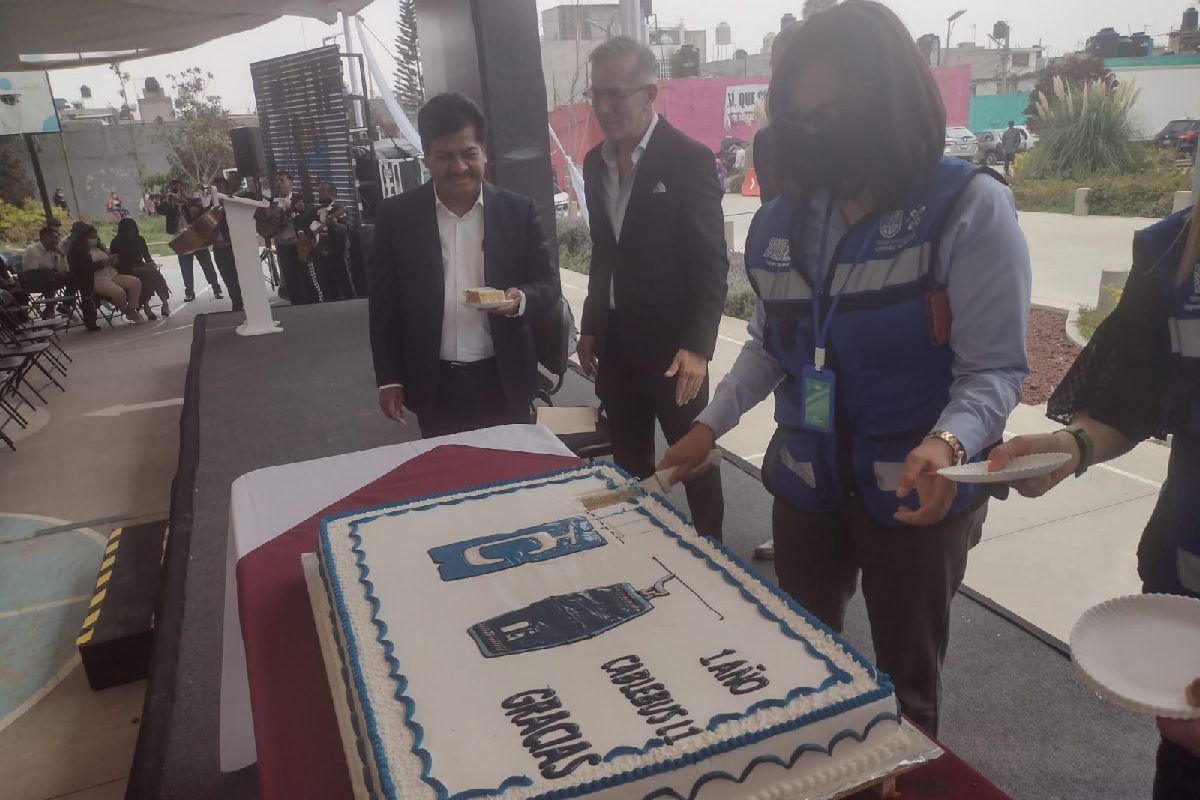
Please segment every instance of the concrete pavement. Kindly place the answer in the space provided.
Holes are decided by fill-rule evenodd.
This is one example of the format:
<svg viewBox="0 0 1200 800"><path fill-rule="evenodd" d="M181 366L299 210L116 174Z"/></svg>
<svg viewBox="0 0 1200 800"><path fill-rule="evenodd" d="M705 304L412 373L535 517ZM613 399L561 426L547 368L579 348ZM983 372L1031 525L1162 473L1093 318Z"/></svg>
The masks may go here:
<svg viewBox="0 0 1200 800"><path fill-rule="evenodd" d="M0 452L0 624L0 794L7 800L115 800L123 795L137 734L144 693L143 681L93 693L87 684L74 643L91 594L106 535L115 527L167 516L171 480L177 464L179 406L167 403L182 397L191 341L191 324L196 314L228 310L230 300L217 301L205 285L194 303L184 304L181 276L175 258L159 258L173 294L171 317L135 326L120 321L93 334L76 327L62 337L73 360L64 379L65 393L51 387L42 391L49 403L37 411L38 426L20 434L14 424L5 429L16 441L18 452ZM209 325L234 325L242 320L242 314L224 314Z"/></svg>

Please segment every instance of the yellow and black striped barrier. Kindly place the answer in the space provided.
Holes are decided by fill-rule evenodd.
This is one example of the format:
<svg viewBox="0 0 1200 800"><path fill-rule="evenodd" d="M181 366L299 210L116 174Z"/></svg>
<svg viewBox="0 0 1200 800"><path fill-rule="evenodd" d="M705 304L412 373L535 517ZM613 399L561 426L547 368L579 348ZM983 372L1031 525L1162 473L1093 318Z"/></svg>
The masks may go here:
<svg viewBox="0 0 1200 800"><path fill-rule="evenodd" d="M104 559L101 564L96 583L96 589L89 605L88 612L83 622L81 631L76 641L77 646L83 646L91 641L101 614L102 605L108 590L107 585L111 579L117 556L117 552L121 541L122 528L115 528L110 535L104 553Z"/></svg>

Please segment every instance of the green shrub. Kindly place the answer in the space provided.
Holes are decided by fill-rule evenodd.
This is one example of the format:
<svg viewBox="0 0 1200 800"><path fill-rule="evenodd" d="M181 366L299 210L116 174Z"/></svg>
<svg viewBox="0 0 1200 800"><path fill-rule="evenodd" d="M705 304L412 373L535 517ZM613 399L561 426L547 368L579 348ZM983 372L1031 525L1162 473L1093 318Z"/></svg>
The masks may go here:
<svg viewBox="0 0 1200 800"><path fill-rule="evenodd" d="M1108 310L1102 310L1098 307L1084 306L1080 307L1075 328L1086 340L1090 340L1099 326L1119 303L1123 293L1123 287L1112 284L1101 285L1101 290L1111 298L1111 304Z"/></svg>
<svg viewBox="0 0 1200 800"><path fill-rule="evenodd" d="M586 275L590 273L591 243L590 232L588 226L578 220L559 220L557 227L559 261L560 267L566 269Z"/></svg>
<svg viewBox="0 0 1200 800"><path fill-rule="evenodd" d="M1110 216L1162 218L1171 212L1174 192L1189 190L1191 186L1191 175L1186 169L1165 168L1128 175L1096 175L1083 179L1030 179L1019 176L1011 183L1018 210L1073 213L1075 192L1080 186L1089 186L1089 213L1093 215Z"/></svg>
<svg viewBox="0 0 1200 800"><path fill-rule="evenodd" d="M756 295L748 282L741 278L731 277L723 311L724 315L747 321L752 317L756 304Z"/></svg>
<svg viewBox="0 0 1200 800"><path fill-rule="evenodd" d="M0 200L0 241L9 249L21 249L36 241L38 232L47 223L43 208L40 202L30 199L17 206ZM69 227L69 220L59 211L55 211L59 219L63 221L65 227Z"/></svg>
<svg viewBox="0 0 1200 800"><path fill-rule="evenodd" d="M1138 96L1138 91L1131 83L1114 87L1101 81L1094 80L1073 89L1056 76L1054 80L1055 95L1052 99L1040 94L1037 101L1039 144L1025 158L1024 170L1030 178L1081 178L1097 174L1125 174L1145 169L1151 161L1148 149L1136 141L1140 135L1131 121L1130 112Z"/></svg>

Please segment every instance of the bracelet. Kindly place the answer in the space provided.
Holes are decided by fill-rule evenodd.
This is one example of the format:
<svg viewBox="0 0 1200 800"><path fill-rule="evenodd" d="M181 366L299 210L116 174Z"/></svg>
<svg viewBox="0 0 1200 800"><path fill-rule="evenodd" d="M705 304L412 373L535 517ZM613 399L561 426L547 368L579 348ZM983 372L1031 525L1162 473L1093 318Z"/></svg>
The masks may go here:
<svg viewBox="0 0 1200 800"><path fill-rule="evenodd" d="M1093 440L1086 430L1081 427L1073 425L1062 429L1058 432L1066 432L1074 438L1079 448L1080 456L1079 466L1074 474L1076 478L1081 477L1095 461L1095 446Z"/></svg>
<svg viewBox="0 0 1200 800"><path fill-rule="evenodd" d="M965 449L957 437L953 434L947 431L941 430L936 430L929 433L927 437L943 441L951 447L953 454L954 465L957 466L964 464L967 458Z"/></svg>

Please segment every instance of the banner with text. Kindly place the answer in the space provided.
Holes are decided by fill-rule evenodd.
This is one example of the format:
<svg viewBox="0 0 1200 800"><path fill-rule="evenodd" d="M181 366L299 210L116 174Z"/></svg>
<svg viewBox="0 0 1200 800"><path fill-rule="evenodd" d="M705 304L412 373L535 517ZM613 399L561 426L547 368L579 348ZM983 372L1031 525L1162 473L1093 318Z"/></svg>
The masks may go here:
<svg viewBox="0 0 1200 800"><path fill-rule="evenodd" d="M755 84L730 85L726 89L725 95L724 128L727 132L735 125L748 124L754 124L756 120L755 106L757 101L765 101L768 84L761 83Z"/></svg>

